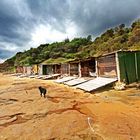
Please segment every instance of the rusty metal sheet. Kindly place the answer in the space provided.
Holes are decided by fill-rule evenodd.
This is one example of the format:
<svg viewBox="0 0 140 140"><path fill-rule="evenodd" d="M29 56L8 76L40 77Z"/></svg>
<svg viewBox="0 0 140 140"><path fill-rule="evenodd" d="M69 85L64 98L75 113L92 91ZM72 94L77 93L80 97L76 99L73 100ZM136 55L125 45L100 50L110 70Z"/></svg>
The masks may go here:
<svg viewBox="0 0 140 140"><path fill-rule="evenodd" d="M65 77L55 80L54 81L54 82L59 83L63 83L67 81L75 79L77 77L67 76L69 77Z"/></svg>
<svg viewBox="0 0 140 140"><path fill-rule="evenodd" d="M118 80L116 79L118 78L108 78L98 77L92 80L87 81L87 82L80 84L76 86L75 87L89 92L97 89L112 83Z"/></svg>
<svg viewBox="0 0 140 140"><path fill-rule="evenodd" d="M78 78L76 79L71 80L63 83L70 86L74 86L85 82L88 81L83 78Z"/></svg>

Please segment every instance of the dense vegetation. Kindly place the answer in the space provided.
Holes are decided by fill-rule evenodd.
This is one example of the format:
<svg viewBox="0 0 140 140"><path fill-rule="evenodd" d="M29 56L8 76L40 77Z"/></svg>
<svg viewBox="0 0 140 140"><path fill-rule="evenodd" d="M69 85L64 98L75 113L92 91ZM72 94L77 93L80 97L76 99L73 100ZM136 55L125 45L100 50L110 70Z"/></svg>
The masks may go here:
<svg viewBox="0 0 140 140"><path fill-rule="evenodd" d="M123 50L140 50L140 19L136 21L129 28L122 24L114 28L109 29L105 32L99 37L97 37L93 42L90 34L87 38L74 38L73 40L65 39L65 40L61 42L57 42L50 44L43 44L36 48L32 48L29 50L23 52L19 52L14 56L6 61L5 64L9 64L9 66L14 65L28 65L37 64L47 60L50 62L54 62L52 61L57 59L61 60L61 58L65 59L65 60L69 59L82 58L93 56L98 56L104 53L106 53L122 49Z"/></svg>

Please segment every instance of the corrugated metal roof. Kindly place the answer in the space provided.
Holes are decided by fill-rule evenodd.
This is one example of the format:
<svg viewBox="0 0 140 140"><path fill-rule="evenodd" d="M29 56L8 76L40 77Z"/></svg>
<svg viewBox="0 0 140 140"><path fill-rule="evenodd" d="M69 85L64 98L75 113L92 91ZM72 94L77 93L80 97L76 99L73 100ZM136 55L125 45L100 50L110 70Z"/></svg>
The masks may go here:
<svg viewBox="0 0 140 140"><path fill-rule="evenodd" d="M114 82L117 81L117 78L107 78L100 77L96 78L92 80L87 81L87 82L77 85L76 88L80 88L81 89L89 92L97 89L109 84Z"/></svg>
<svg viewBox="0 0 140 140"><path fill-rule="evenodd" d="M76 78L78 79L74 79L67 82L65 82L63 83L70 86L74 86L85 82L88 81L82 78Z"/></svg>

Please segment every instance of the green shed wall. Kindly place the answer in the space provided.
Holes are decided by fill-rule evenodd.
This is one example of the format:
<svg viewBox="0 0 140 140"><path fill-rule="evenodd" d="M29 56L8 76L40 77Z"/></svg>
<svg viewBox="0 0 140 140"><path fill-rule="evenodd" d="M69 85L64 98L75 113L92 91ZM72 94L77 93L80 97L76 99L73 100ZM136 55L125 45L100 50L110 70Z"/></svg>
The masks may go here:
<svg viewBox="0 0 140 140"><path fill-rule="evenodd" d="M140 80L140 52L118 52L119 65L120 73L120 79L121 81L125 80L126 83L129 84L137 81ZM138 75L137 73L138 71Z"/></svg>
<svg viewBox="0 0 140 140"><path fill-rule="evenodd" d="M138 80L140 83L140 52L136 52L137 65L137 68Z"/></svg>
<svg viewBox="0 0 140 140"><path fill-rule="evenodd" d="M43 75L47 75L47 66L45 65L42 66L43 71Z"/></svg>

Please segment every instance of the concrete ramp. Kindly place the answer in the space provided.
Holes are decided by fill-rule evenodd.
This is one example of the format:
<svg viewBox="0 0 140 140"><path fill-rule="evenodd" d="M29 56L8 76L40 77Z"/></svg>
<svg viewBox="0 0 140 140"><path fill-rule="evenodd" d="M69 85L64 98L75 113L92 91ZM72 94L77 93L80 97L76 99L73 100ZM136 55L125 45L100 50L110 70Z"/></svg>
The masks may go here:
<svg viewBox="0 0 140 140"><path fill-rule="evenodd" d="M59 83L63 83L67 81L75 79L77 77L67 76L69 77L65 77L55 80L54 81L54 82Z"/></svg>
<svg viewBox="0 0 140 140"><path fill-rule="evenodd" d="M39 75L34 78L40 79L44 78L48 75Z"/></svg>
<svg viewBox="0 0 140 140"><path fill-rule="evenodd" d="M53 78L53 76L52 75L48 75L42 78L41 79L45 80Z"/></svg>
<svg viewBox="0 0 140 140"><path fill-rule="evenodd" d="M63 83L70 86L74 86L85 82L88 81L82 78L78 78L76 79L71 80Z"/></svg>
<svg viewBox="0 0 140 140"><path fill-rule="evenodd" d="M75 87L89 92L97 89L112 83L118 80L116 79L118 78L108 78L98 77L92 80L87 81L87 82L80 84L76 86Z"/></svg>
<svg viewBox="0 0 140 140"><path fill-rule="evenodd" d="M59 74L54 74L50 75L45 76L47 77L41 78L44 80L55 79L61 75Z"/></svg>

